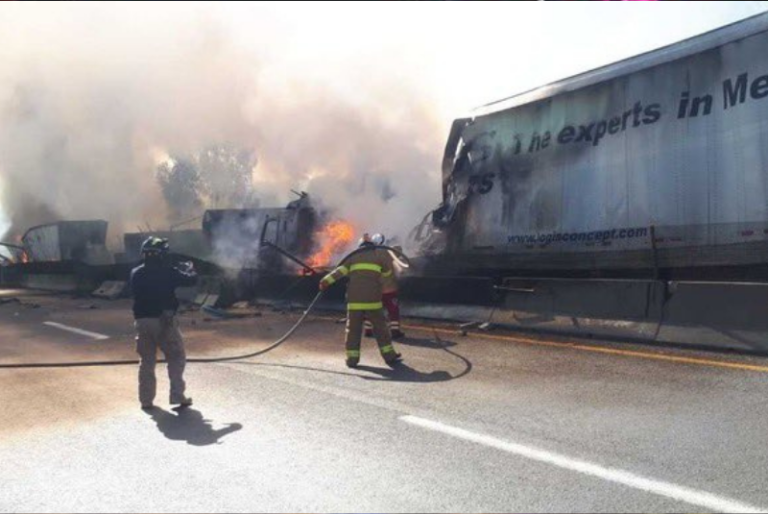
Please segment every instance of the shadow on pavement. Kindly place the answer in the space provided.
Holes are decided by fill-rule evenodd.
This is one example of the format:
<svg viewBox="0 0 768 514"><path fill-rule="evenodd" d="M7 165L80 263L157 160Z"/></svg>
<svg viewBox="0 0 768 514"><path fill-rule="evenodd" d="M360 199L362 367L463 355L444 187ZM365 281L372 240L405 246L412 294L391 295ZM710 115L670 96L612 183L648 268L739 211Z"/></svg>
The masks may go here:
<svg viewBox="0 0 768 514"><path fill-rule="evenodd" d="M220 439L243 428L241 423L230 423L225 428L214 430L210 420L205 419L201 412L192 408L177 410L175 414L156 407L150 414L160 431L167 439L177 441L186 441L188 445L199 446L207 446L221 443Z"/></svg>
<svg viewBox="0 0 768 514"><path fill-rule="evenodd" d="M433 349L442 349L453 347L457 345L457 343L450 341L439 341L434 339L406 337L399 340L395 341L395 345L399 345L419 347Z"/></svg>
<svg viewBox="0 0 768 514"><path fill-rule="evenodd" d="M379 367L364 365L359 365L356 369L345 372L307 366L265 363L237 363L253 366L311 371L328 374L352 377L370 381L412 382L417 383L442 382L453 380L460 377L455 377L446 371L436 371L428 373L418 371L404 364L393 370L387 367ZM379 376L366 376L359 373L359 371L363 371L371 373ZM464 376L467 372L463 372L460 376Z"/></svg>
<svg viewBox="0 0 768 514"><path fill-rule="evenodd" d="M381 367L383 368L364 365L359 365L357 369L378 375L380 377L360 377L366 380L383 380L395 382L430 383L431 382L443 382L455 379L448 371L436 371L425 373L412 368L406 364L402 364L393 369Z"/></svg>
<svg viewBox="0 0 768 514"><path fill-rule="evenodd" d="M343 376L357 377L363 380L422 383L445 382L462 378L473 371L472 361L450 349L458 344L452 341L442 341L436 333L433 339L426 339L406 338L395 343L408 346L421 347L443 351L462 362L464 368L460 373L453 375L447 371L422 372L410 367L406 364L402 364L395 369L391 369L387 367L377 367L365 365L359 365L355 370L339 371L306 366L272 363L248 362L241 361L237 364L253 366L303 370ZM369 376L361 375L358 371L364 371L379 376Z"/></svg>

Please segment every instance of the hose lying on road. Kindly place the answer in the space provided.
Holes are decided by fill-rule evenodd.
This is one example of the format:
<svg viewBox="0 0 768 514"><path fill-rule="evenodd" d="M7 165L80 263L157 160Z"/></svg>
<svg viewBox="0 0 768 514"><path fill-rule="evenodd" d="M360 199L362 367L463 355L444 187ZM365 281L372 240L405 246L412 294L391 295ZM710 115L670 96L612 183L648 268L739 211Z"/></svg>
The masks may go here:
<svg viewBox="0 0 768 514"><path fill-rule="evenodd" d="M267 353L277 348L290 338L303 323L323 295L322 290L315 297L299 319L283 336L268 347L252 353L233 356L205 358L188 358L187 363L215 363L237 361L256 357ZM132 360L88 361L77 362L0 364L0 369L32 369L57 368L101 367L135 365L139 364L140 360L134 359ZM395 253L409 265L408 258L401 251L385 246L379 247ZM360 248L345 256L342 263L350 257L369 248ZM160 360L161 364L166 360Z"/></svg>
<svg viewBox="0 0 768 514"><path fill-rule="evenodd" d="M233 356L213 358L188 358L187 363L208 363L227 362L252 358L274 350L288 340L305 320L318 301L322 297L322 292L319 292L309 306L304 312L300 318L286 334L266 348L252 353ZM45 363L32 363L0 364L0 369L30 369L53 368L101 367L114 366L136 365L139 364L140 360L132 360L93 361L75 362ZM161 364L166 360L160 360Z"/></svg>

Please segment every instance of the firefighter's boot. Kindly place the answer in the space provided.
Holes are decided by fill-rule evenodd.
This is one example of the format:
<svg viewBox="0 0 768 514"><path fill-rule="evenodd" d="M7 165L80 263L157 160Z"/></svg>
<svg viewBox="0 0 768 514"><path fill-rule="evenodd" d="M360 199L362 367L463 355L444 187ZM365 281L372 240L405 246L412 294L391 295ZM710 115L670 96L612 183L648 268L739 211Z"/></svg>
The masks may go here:
<svg viewBox="0 0 768 514"><path fill-rule="evenodd" d="M395 354L386 356L385 362L389 367L394 369L403 364L402 354L396 353Z"/></svg>
<svg viewBox="0 0 768 514"><path fill-rule="evenodd" d="M391 336L393 340L400 340L405 338L406 334L398 328L399 329L392 329L391 332Z"/></svg>
<svg viewBox="0 0 768 514"><path fill-rule="evenodd" d="M183 409L193 406L193 399L185 396L183 396L179 398L171 398L170 404L178 409Z"/></svg>
<svg viewBox="0 0 768 514"><path fill-rule="evenodd" d="M398 310L396 319L390 319L388 326L390 330L391 338L394 340L399 340L405 338L405 333L401 330L401 326L399 318L399 312Z"/></svg>

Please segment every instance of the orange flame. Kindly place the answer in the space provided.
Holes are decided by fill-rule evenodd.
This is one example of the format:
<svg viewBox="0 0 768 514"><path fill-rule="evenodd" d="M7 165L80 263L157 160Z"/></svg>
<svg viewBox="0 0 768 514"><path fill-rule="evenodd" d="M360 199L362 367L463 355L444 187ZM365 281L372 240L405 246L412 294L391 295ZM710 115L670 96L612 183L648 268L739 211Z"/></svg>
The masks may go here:
<svg viewBox="0 0 768 514"><path fill-rule="evenodd" d="M329 267L334 256L346 250L351 244L354 239L355 232L354 228L350 223L342 221L333 221L324 226L318 234L318 241L320 249L308 259L308 264L314 268L318 268Z"/></svg>

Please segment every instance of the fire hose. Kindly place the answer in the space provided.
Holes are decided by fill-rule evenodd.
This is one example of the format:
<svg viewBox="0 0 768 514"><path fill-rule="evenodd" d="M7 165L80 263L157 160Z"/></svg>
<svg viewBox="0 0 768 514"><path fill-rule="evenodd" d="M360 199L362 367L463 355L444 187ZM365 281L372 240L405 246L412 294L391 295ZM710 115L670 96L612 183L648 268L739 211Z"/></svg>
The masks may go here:
<svg viewBox="0 0 768 514"><path fill-rule="evenodd" d="M258 351L241 355L206 358L188 358L187 363L213 363L230 362L244 360L260 356L274 350L290 339L307 318L323 295L321 290L314 298L297 322L280 338L267 347ZM68 362L0 364L0 369L32 369L55 368L102 367L136 365L141 362L137 359L121 360ZM410 263L407 256L397 249L382 245L380 246L359 248L349 253L340 261L340 265L354 255L374 248L385 249L392 255L397 255L399 263L404 267L408 267ZM165 360L159 360L160 363L165 363Z"/></svg>

